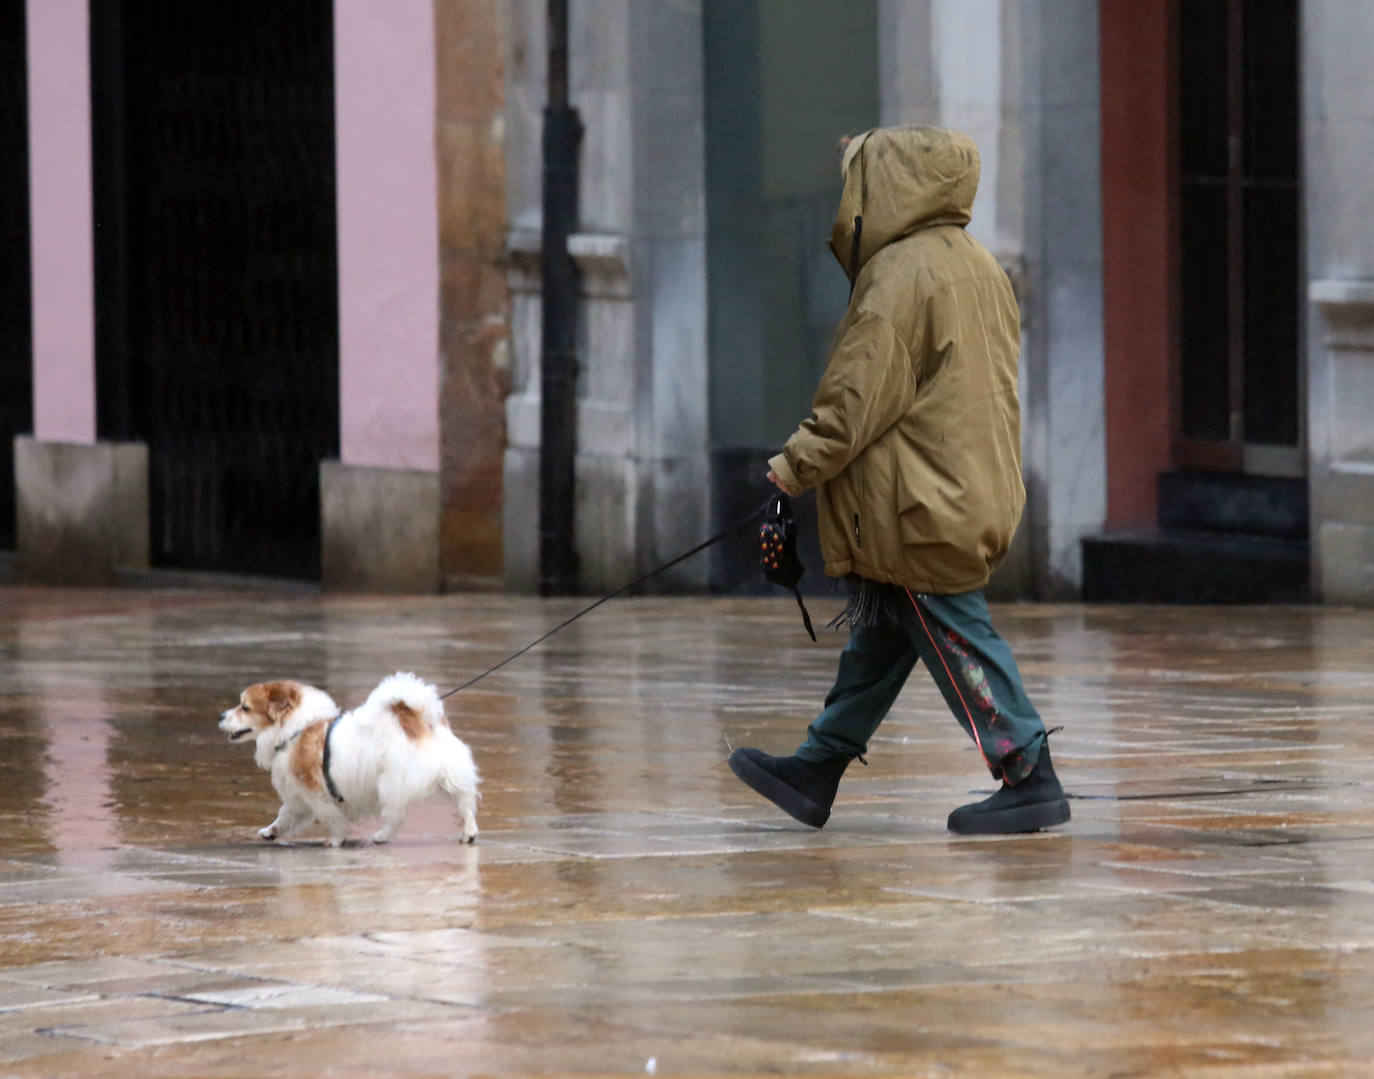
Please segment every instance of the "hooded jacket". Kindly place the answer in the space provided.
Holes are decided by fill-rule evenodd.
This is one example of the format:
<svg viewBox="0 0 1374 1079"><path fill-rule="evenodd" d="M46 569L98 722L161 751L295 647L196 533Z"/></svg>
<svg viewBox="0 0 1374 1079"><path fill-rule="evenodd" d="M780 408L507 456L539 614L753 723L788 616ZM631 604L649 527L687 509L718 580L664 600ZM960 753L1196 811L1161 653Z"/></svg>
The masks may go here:
<svg viewBox="0 0 1374 1079"><path fill-rule="evenodd" d="M982 588L1006 553L1024 507L1017 384L1020 316L1010 283L992 255L966 231L979 177L979 156L972 139L960 133L932 128L875 129L852 139L843 161L844 185L830 246L851 279L852 294L811 410L769 465L792 490L817 488L820 541L828 576L854 575L927 593L954 594Z"/></svg>

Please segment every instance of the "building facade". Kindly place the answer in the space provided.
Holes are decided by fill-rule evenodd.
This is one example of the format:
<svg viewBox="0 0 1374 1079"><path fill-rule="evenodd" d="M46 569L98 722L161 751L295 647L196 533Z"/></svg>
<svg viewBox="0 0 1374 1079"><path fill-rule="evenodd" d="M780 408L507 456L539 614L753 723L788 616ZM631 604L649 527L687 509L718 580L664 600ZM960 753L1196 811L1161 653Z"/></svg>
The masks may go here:
<svg viewBox="0 0 1374 1079"><path fill-rule="evenodd" d="M174 1L2 0L7 37L3 129L28 168L5 182L27 208L19 241L6 247L6 273L32 286L17 349L5 352L5 386L31 397L27 411L6 400L4 441L14 456L2 501L21 579L107 583L149 568L323 580L327 587L420 590L501 587L501 475L508 305L504 272L503 15L500 0L414 0L385 6L364 0L306 0L288 5L184 5Z"/></svg>
<svg viewBox="0 0 1374 1079"><path fill-rule="evenodd" d="M877 124L939 124L969 130L982 148L983 175L971 229L1000 258L1016 286L1023 313L1022 398L1027 509L1018 543L992 586L997 595L1158 601L1374 601L1374 474L1371 470L1371 218L1359 173L1374 95L1356 76L1374 40L1374 5L1366 0L1295 0L1255 6L1234 0L876 0L840 4L737 0L666 6L611 1L573 6L573 94L585 120L583 225L587 250L635 252L618 263L614 296L593 282L585 299L583 430L579 466L589 477L578 540L586 564L647 568L749 509L764 492L762 463L803 415L844 300L842 275L823 248L838 187L830 150L838 135ZM513 435L507 454L507 582L534 587L529 460L538 448L514 415L536 409L537 291L525 265L515 274ZM508 109L512 252L535 250L540 4L513 3ZM747 580L747 564L718 551L710 563L679 570L678 585L730 590ZM618 393L632 429L600 421ZM588 568L588 590L622 579Z"/></svg>
<svg viewBox="0 0 1374 1079"><path fill-rule="evenodd" d="M575 539L581 591L610 591L746 514L765 498L764 462L804 414L845 301L845 277L825 247L838 188L837 137L878 124L938 124L968 130L982 149L982 179L971 228L1008 269L1022 307L1023 451L1028 502L1019 539L992 586L1000 597L1374 603L1374 220L1360 167L1370 156L1374 93L1360 76L1374 41L1374 0L749 0L570 0L570 95L585 127L579 162L580 206L568 252L580 271ZM30 212L4 216L7 295L32 313L28 329L5 342L0 435L14 455L13 485L0 489L0 546L13 535L20 574L37 579L110 579L136 565L321 577L328 587L537 589L539 570L541 143L548 43L544 0L301 0L282 27L219 24L173 3L0 0L0 20L22 29L25 48L0 51L0 136L26 166L0 178ZM748 543L722 545L656 579L655 588L728 591L760 587ZM253 550L260 515L282 551ZM290 62L270 51L273 34L296 42ZM239 44L196 52L200 39Z"/></svg>

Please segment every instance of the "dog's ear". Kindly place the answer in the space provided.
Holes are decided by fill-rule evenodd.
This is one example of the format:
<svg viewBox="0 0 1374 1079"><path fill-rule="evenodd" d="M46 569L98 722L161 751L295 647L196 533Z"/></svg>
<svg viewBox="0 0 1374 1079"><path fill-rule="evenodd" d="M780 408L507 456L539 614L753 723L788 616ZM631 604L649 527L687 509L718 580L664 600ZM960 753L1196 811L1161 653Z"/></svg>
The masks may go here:
<svg viewBox="0 0 1374 1079"><path fill-rule="evenodd" d="M278 724L291 713L300 703L300 694L298 689L290 683L276 682L266 686L266 711L268 718Z"/></svg>

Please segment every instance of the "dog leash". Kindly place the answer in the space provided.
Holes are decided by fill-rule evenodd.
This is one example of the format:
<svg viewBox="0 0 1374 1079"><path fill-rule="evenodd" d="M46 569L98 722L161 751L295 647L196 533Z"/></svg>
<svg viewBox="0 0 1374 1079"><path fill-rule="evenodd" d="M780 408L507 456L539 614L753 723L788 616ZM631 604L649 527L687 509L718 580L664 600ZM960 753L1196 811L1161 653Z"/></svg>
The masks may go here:
<svg viewBox="0 0 1374 1079"><path fill-rule="evenodd" d="M467 688L523 655L555 634L608 601L621 595L635 587L723 540L735 532L767 514L776 499L771 496L768 501L744 517L680 555L633 580L619 589L603 596L565 620L532 642L466 682L440 695L441 700Z"/></svg>

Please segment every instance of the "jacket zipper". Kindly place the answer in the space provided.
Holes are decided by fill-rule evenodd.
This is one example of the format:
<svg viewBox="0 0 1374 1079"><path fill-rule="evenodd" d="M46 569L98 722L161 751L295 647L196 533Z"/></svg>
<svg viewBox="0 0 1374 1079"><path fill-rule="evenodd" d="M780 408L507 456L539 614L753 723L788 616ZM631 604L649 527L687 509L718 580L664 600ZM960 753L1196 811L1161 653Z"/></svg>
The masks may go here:
<svg viewBox="0 0 1374 1079"><path fill-rule="evenodd" d="M862 549L862 545L859 516L856 512L853 516L853 525L855 542L857 548Z"/></svg>

